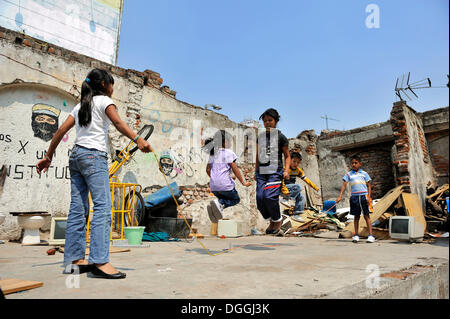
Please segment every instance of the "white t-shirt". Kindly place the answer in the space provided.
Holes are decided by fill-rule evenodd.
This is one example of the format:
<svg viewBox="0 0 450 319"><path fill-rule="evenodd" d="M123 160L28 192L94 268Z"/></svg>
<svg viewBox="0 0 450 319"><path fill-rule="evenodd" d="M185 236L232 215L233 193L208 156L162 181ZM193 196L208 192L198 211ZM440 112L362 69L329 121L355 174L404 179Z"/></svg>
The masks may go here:
<svg viewBox="0 0 450 319"><path fill-rule="evenodd" d="M79 125L78 114L82 103L77 104L70 114L74 117L75 121L76 135L75 144L88 148L107 152L108 138L108 130L111 122L105 112L106 108L110 105L114 103L112 99L106 96L98 95L93 97L91 121L88 126L83 127Z"/></svg>

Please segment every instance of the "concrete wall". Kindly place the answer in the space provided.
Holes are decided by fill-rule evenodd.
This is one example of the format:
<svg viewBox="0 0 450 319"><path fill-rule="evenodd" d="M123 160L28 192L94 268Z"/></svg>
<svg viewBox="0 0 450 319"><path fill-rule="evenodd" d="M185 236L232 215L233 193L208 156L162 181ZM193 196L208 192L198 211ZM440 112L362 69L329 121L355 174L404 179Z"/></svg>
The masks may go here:
<svg viewBox="0 0 450 319"><path fill-rule="evenodd" d="M58 147L52 169L44 176L39 177L33 167L49 147L49 140L33 133L31 116L35 105L49 105L42 108L57 112L58 126L62 123L80 98L80 85L92 68L97 67L109 70L115 78L114 93L112 98L118 107L120 116L136 131L146 124L155 125L150 141L159 158L162 154L169 154L173 160L173 169L167 176L169 182L176 181L179 186L202 187L206 198L209 179L205 171L207 155L200 151L202 140L212 134L214 129L240 129L240 138L245 132L245 128L233 122L223 115L175 99L176 93L166 86L161 86L163 81L158 73L148 70L141 72L119 68L28 37L0 27L0 107L2 114L0 121L0 164L7 164L8 172L0 204L4 213L8 214L6 221L0 228L0 238L15 239L21 236L16 219L7 213L14 211L47 211L54 215L67 215L71 196L68 168L68 151L73 145L75 130L71 130ZM151 189L165 186L165 180L153 155L137 152L133 160L119 170L117 176L121 181L141 184L143 188ZM129 139L122 137L112 125L110 131L110 156L127 145ZM237 141L234 149L240 156L243 151L243 144ZM197 219L208 220L207 212L203 211ZM255 224L260 217L253 210L252 220ZM250 205L249 198L243 202ZM186 201L185 206L193 203ZM244 215L251 214L247 210Z"/></svg>
<svg viewBox="0 0 450 319"><path fill-rule="evenodd" d="M317 150L316 148L317 136L313 130L301 132L295 139L289 139L289 148L300 151L302 157L302 161L300 165L305 174L320 190L316 191L299 178L298 181L303 187L303 192L307 199L306 205L321 206L322 204L322 187L319 170L319 164L317 158ZM304 193L306 189L309 193Z"/></svg>

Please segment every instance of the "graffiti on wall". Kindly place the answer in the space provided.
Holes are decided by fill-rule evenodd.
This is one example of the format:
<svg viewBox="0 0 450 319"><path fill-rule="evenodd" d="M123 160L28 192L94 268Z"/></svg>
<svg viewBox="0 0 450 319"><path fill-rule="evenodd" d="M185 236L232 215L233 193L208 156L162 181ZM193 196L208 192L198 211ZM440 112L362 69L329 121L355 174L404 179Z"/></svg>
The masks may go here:
<svg viewBox="0 0 450 319"><path fill-rule="evenodd" d="M160 160L160 164L163 173L167 176L171 178L175 178L182 174L186 175L188 177L194 177L195 171L190 162L184 160L183 156L179 153L174 153L170 150L166 150L161 153Z"/></svg>
<svg viewBox="0 0 450 319"><path fill-rule="evenodd" d="M50 141L57 130L59 126L58 120L61 110L49 105L43 104L36 104L32 107L31 126L35 137L39 138L46 142Z"/></svg>

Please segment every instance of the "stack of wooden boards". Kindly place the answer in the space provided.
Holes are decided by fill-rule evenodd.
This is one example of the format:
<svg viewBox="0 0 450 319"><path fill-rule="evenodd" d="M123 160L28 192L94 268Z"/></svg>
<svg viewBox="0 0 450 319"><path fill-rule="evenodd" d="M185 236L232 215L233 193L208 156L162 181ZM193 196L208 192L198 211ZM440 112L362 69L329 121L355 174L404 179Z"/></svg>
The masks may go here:
<svg viewBox="0 0 450 319"><path fill-rule="evenodd" d="M446 184L439 187L430 183L427 187L426 208L425 217L427 221L429 227L429 231L432 232L436 231L443 230L444 226L444 223L448 222L448 210L446 198L450 197L449 196L449 186L450 185Z"/></svg>

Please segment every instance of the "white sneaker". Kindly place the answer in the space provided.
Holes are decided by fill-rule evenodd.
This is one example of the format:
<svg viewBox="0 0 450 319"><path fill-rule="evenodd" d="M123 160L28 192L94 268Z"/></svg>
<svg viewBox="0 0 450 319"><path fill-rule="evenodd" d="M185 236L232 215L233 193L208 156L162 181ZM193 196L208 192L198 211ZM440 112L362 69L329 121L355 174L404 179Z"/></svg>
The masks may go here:
<svg viewBox="0 0 450 319"><path fill-rule="evenodd" d="M375 237L373 235L369 235L366 241L367 243L371 243L375 242Z"/></svg>
<svg viewBox="0 0 450 319"><path fill-rule="evenodd" d="M223 209L223 206L219 203L218 199L215 199L210 202L210 203L214 217L218 220L222 219L223 217L222 213Z"/></svg>
<svg viewBox="0 0 450 319"><path fill-rule="evenodd" d="M356 235L352 237L352 242L357 243L359 241L359 237L360 236Z"/></svg>
<svg viewBox="0 0 450 319"><path fill-rule="evenodd" d="M294 215L290 217L293 219L293 220L301 223L306 222L306 220L300 216L298 215Z"/></svg>
<svg viewBox="0 0 450 319"><path fill-rule="evenodd" d="M291 204L289 200L285 198L282 198L280 201L281 204L287 207L291 207Z"/></svg>

